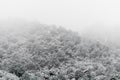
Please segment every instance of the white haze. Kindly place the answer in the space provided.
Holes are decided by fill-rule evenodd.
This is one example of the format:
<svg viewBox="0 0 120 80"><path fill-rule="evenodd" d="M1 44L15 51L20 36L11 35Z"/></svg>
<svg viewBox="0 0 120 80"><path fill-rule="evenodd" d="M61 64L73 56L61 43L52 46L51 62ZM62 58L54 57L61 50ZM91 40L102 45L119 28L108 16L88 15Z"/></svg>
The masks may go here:
<svg viewBox="0 0 120 80"><path fill-rule="evenodd" d="M6 20L9 21L13 20L13 21L21 19L21 20L34 21L39 21L40 23L49 24L54 24L56 25L65 27L72 30L77 31L82 34L90 37L98 38L98 37L102 39L103 40L108 41L119 42L120 32L120 1L118 0L0 0L0 17L1 23ZM7 28L10 28L8 25Z"/></svg>

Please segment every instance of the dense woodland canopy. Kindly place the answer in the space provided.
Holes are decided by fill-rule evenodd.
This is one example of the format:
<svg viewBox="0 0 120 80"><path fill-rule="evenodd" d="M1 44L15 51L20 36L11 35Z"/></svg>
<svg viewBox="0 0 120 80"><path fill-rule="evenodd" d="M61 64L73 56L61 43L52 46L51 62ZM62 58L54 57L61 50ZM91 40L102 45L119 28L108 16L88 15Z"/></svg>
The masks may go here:
<svg viewBox="0 0 120 80"><path fill-rule="evenodd" d="M18 28L9 30L11 29L5 30L7 29L0 30L0 71L1 69L0 76L0 80L120 80L120 50L104 44L101 42L94 40L87 39L83 37L82 37L76 32L70 31L72 30L67 30L62 27L49 26L47 25L35 23L28 23L24 24L20 23L15 25L11 24L10 26L15 26ZM15 77L17 78L12 78Z"/></svg>

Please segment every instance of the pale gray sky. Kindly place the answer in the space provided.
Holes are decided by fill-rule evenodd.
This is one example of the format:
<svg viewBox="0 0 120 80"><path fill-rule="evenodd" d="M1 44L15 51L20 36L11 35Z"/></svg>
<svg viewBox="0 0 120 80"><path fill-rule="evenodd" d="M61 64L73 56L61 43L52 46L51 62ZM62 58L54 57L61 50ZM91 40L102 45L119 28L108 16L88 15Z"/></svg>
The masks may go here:
<svg viewBox="0 0 120 80"><path fill-rule="evenodd" d="M98 31L101 35L101 33L105 33L108 36L112 35L113 36L118 36L120 31L120 0L0 0L0 16L1 20L6 19L16 18L18 19L20 18L28 20L39 21L42 23L48 24L52 24L64 26L71 29L78 31L88 31L90 30L94 35L94 30L97 34ZM114 35L113 34L114 32Z"/></svg>

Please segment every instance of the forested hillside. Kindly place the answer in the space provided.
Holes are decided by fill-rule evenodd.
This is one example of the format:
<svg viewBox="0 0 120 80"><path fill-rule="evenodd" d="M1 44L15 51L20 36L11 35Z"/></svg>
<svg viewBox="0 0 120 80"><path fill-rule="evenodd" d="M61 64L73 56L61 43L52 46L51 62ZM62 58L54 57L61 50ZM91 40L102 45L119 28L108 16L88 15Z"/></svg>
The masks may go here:
<svg viewBox="0 0 120 80"><path fill-rule="evenodd" d="M104 44L102 42L90 40L82 37L76 32L71 31L65 29L61 27L50 26L41 24L33 23L28 23L19 25L21 24L12 25L17 27L17 28L13 30L8 29L0 30L0 80L120 80L120 50Z"/></svg>

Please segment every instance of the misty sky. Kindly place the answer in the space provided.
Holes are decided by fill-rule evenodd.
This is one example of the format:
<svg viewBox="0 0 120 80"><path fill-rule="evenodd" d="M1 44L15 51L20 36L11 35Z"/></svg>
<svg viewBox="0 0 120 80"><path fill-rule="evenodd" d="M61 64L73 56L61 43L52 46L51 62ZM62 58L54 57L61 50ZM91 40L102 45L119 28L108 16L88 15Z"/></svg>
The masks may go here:
<svg viewBox="0 0 120 80"><path fill-rule="evenodd" d="M119 36L120 28L120 1L118 0L0 0L0 20L21 19L36 21L40 21L42 23L49 24L53 24L63 26L70 29L78 31L85 32L87 31L94 34L95 33L102 34L108 36Z"/></svg>

